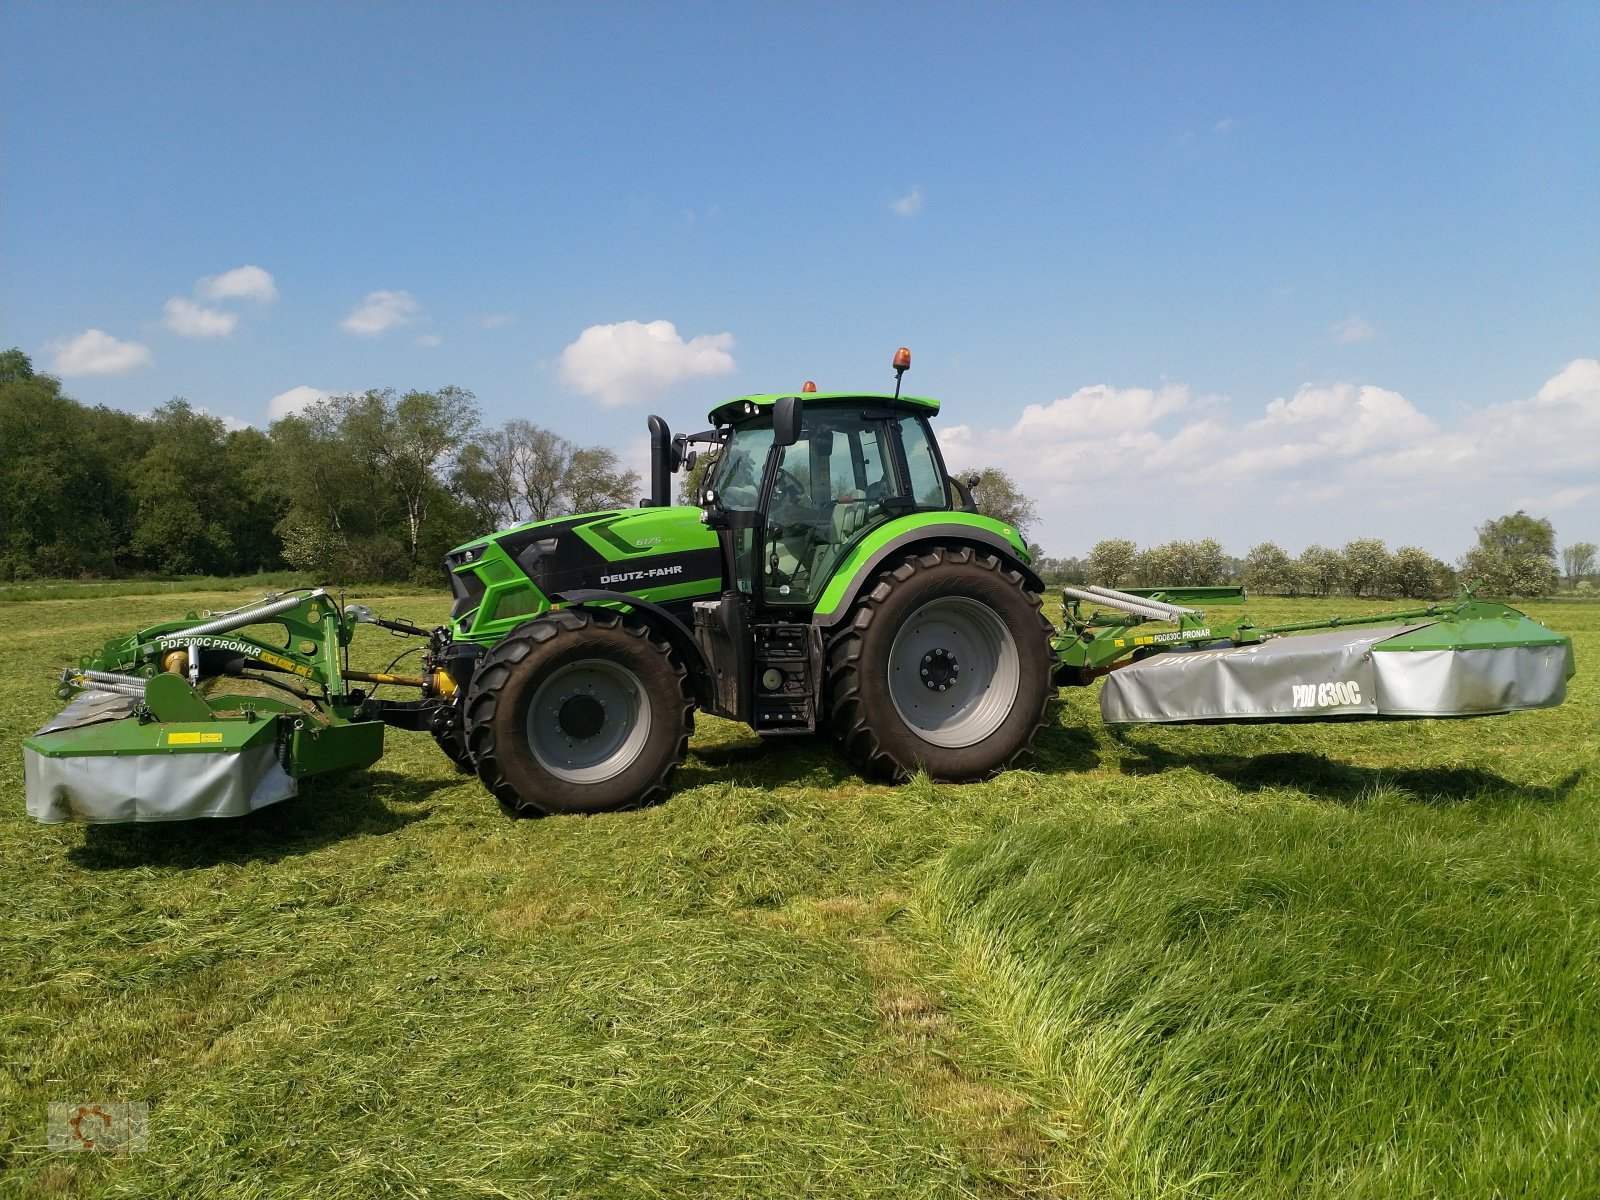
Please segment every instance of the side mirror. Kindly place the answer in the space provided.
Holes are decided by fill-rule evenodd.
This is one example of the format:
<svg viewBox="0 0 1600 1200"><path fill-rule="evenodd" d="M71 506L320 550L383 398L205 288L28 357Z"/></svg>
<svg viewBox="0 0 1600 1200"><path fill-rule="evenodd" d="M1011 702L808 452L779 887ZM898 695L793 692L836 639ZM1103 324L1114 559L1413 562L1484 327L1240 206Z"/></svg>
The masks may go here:
<svg viewBox="0 0 1600 1200"><path fill-rule="evenodd" d="M797 396L782 396L774 403L774 445L781 448L792 445L798 441L801 433L802 415L801 401Z"/></svg>

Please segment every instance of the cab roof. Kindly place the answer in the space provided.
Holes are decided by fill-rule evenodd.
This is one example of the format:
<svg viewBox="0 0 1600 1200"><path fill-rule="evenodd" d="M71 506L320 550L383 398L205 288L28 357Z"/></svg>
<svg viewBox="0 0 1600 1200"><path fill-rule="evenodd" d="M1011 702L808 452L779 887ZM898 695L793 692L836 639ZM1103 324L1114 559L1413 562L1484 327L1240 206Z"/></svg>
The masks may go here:
<svg viewBox="0 0 1600 1200"><path fill-rule="evenodd" d="M865 402L886 407L897 408L932 416L939 411L940 403L937 399L916 396L849 392L757 394L734 398L719 405L711 410L709 419L714 423L731 423L770 407L783 395L798 395L805 406L830 402Z"/></svg>

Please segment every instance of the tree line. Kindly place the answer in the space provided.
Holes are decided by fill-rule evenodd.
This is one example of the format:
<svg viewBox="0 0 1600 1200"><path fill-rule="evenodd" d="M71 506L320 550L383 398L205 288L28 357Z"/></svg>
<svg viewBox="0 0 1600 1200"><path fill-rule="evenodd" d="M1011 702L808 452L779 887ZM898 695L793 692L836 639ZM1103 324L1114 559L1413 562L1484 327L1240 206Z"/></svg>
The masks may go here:
<svg viewBox="0 0 1600 1200"><path fill-rule="evenodd" d="M605 446L582 446L522 419L486 428L472 392L456 387L398 393L391 389L332 397L274 421L268 429L234 428L177 397L146 416L82 404L63 393L59 379L35 371L27 355L15 349L0 353L0 573L4 580L143 574L242 574L291 568L330 582L439 579L443 554L454 545L517 521L638 503L640 480Z"/></svg>
<svg viewBox="0 0 1600 1200"><path fill-rule="evenodd" d="M1273 541L1257 544L1243 559L1229 555L1217 539L1177 540L1142 549L1130 539L1112 538L1098 541L1083 558L1048 556L1037 543L1030 545L1036 570L1047 583L1128 587L1241 585L1258 594L1323 597L1336 594L1389 598L1440 598L1455 595L1464 584L1478 582L1485 596L1526 597L1552 594L1562 585L1578 591L1592 591L1598 547L1588 542L1575 542L1560 551L1559 570L1553 523L1520 511L1485 522L1477 530L1477 543L1455 564L1444 563L1419 546L1403 546L1391 552L1382 539L1360 538L1335 549L1313 544L1294 557ZM958 474L968 483L978 509L1025 532L1038 519L1034 504L1005 470L990 467Z"/></svg>
<svg viewBox="0 0 1600 1200"><path fill-rule="evenodd" d="M165 574L234 575L291 568L330 582L439 579L442 556L451 546L519 521L633 505L641 495L641 479L604 446L582 446L524 419L486 427L472 392L455 386L401 393L389 389L332 397L259 428L233 428L178 397L145 416L82 404L63 393L59 379L35 371L26 353L12 348L0 354L0 580ZM1559 571L1551 522L1519 512L1480 526L1477 545L1457 564L1445 564L1415 545L1391 551L1379 539L1356 539L1338 550L1313 545L1293 557L1273 542L1261 543L1241 559L1228 555L1217 540L1173 541L1142 549L1128 539L1103 539L1083 558L1053 558L1032 547L1039 573L1051 583L1095 583L1110 587L1239 583L1268 594L1434 597L1452 594L1462 582L1482 578L1485 594L1523 596L1554 592L1564 572L1568 587L1590 586L1597 547L1581 542L1564 548ZM962 472L978 509L1024 532L1038 520L1034 503L1003 469ZM686 477L683 502L694 502Z"/></svg>
<svg viewBox="0 0 1600 1200"><path fill-rule="evenodd" d="M1564 548L1558 568L1553 525L1521 511L1485 522L1478 530L1477 544L1455 564L1445 563L1418 546L1403 546L1391 552L1381 538L1354 539L1338 549L1313 544L1294 557L1273 541L1258 544L1242 559L1228 555L1216 539L1176 540L1142 550L1128 539L1105 539L1095 544L1084 559L1036 556L1036 568L1046 581L1116 587L1136 587L1240 584L1256 594L1323 597L1338 594L1360 597L1433 599L1455 595L1465 583L1479 582L1485 596L1520 597L1550 595L1562 584L1580 591L1592 590L1597 548L1592 543L1578 542Z"/></svg>

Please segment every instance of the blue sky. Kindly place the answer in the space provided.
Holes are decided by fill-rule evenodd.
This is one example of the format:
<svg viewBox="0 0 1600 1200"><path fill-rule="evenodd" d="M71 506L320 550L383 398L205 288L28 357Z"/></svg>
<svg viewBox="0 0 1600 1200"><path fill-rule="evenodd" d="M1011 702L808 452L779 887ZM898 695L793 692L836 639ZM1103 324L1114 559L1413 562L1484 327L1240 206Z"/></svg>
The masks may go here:
<svg viewBox="0 0 1600 1200"><path fill-rule="evenodd" d="M949 458L1010 468L1039 502L1046 550L1080 554L1101 537L1218 537L1236 554L1269 537L1291 550L1371 535L1456 557L1481 521L1520 506L1554 520L1560 542L1600 538L1600 6L1397 4L80 4L11 0L0 15L0 332L85 401L145 412L174 395L254 425L318 393L458 384L476 393L490 421L522 416L641 461L646 413L697 429L714 401L747 391L890 386L893 347L913 347L912 391L940 397Z"/></svg>

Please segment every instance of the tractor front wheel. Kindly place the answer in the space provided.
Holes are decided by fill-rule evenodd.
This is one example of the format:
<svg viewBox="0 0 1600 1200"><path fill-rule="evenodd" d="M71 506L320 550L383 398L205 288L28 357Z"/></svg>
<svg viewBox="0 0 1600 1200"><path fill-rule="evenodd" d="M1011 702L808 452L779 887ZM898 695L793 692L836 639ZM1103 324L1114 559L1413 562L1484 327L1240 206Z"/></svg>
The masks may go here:
<svg viewBox="0 0 1600 1200"><path fill-rule="evenodd" d="M611 612L556 610L520 625L485 655L473 678L465 709L468 744L480 778L508 812L523 816L563 813L592 813L640 807L664 799L672 773L685 757L693 720L685 670L648 630Z"/></svg>
<svg viewBox="0 0 1600 1200"><path fill-rule="evenodd" d="M850 758L862 771L900 781L922 768L937 780L959 781L987 778L1027 752L1043 724L1051 687L1050 627L1041 614L1039 599L1026 590L1022 577L993 556L963 548L935 550L910 558L881 576L829 649L830 724Z"/></svg>

